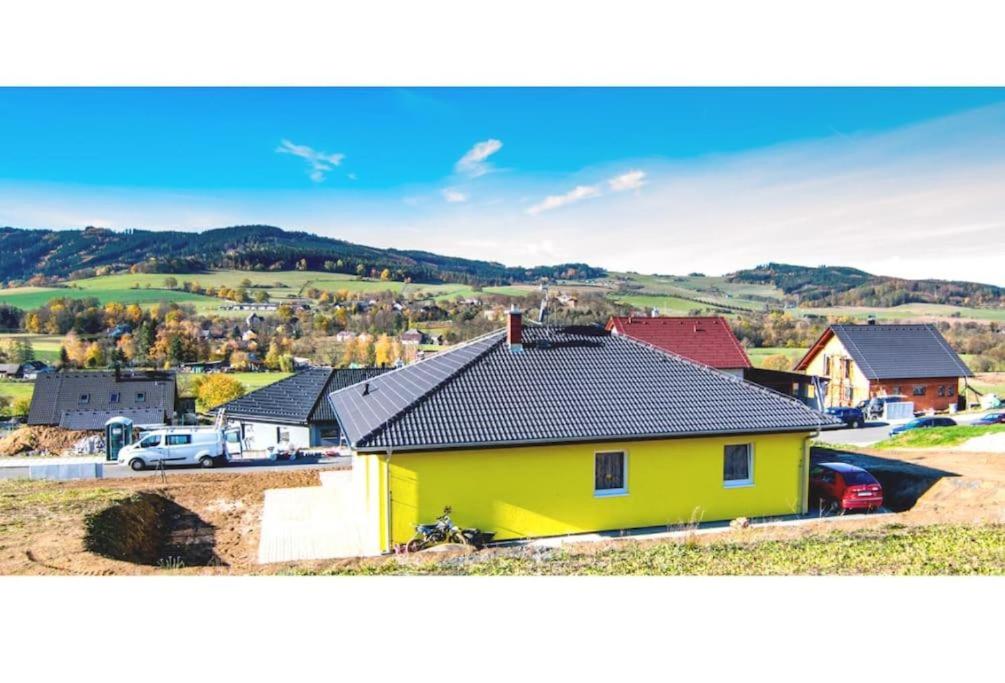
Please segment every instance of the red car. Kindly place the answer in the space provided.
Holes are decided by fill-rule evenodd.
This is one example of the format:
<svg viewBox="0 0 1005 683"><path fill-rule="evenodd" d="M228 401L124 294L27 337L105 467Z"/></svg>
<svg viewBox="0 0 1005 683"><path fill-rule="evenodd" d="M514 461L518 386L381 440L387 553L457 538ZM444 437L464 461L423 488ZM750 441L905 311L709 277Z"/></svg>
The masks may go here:
<svg viewBox="0 0 1005 683"><path fill-rule="evenodd" d="M811 499L816 500L836 511L842 512L856 510L874 510L880 508L883 503L882 487L873 475L860 467L838 462L815 464L811 466L809 478Z"/></svg>

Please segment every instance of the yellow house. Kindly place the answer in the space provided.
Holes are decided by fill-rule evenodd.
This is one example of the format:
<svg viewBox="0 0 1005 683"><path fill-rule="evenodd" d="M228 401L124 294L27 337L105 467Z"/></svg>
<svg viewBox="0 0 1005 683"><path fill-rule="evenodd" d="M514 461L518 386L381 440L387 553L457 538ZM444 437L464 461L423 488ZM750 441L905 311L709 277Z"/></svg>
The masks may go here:
<svg viewBox="0 0 1005 683"><path fill-rule="evenodd" d="M458 525L494 532L497 540L537 537L799 513L807 510L808 439L817 429L834 421L790 398L601 328L522 327L518 311L510 313L506 328L428 359L330 394L330 403L353 450L353 474L362 532L370 545L386 552L412 538L417 524L431 522L449 505Z"/></svg>

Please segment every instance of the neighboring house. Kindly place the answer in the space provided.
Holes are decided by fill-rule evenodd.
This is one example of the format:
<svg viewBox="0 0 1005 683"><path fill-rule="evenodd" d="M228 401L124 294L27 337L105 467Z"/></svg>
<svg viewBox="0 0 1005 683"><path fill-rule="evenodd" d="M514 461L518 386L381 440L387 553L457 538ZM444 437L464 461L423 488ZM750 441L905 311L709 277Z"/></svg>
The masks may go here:
<svg viewBox="0 0 1005 683"><path fill-rule="evenodd" d="M100 430L108 419L119 416L127 417L139 425L152 425L170 423L174 420L176 397L176 384L174 375L166 372L153 372L78 371L74 370L39 374L36 380L27 420L28 425L47 425L82 430Z"/></svg>
<svg viewBox="0 0 1005 683"><path fill-rule="evenodd" d="M25 362L21 367L21 378L32 381L36 380L39 374L54 372L55 370L44 362L36 359Z"/></svg>
<svg viewBox="0 0 1005 683"><path fill-rule="evenodd" d="M346 343L354 341L356 337L355 333L345 330L343 330L338 332L335 336L335 341L338 343Z"/></svg>
<svg viewBox="0 0 1005 683"><path fill-rule="evenodd" d="M709 366L762 386L796 398L810 407L820 410L824 407L818 398L824 394L824 387L819 378L800 373L755 368L725 319L719 316L697 317L672 317L655 315L651 317L611 317L606 327L613 333L627 336L669 352Z"/></svg>
<svg viewBox="0 0 1005 683"><path fill-rule="evenodd" d="M626 336L742 378L745 369L753 367L750 360L724 318L716 316L704 317L612 317L605 328L614 334Z"/></svg>
<svg viewBox="0 0 1005 683"><path fill-rule="evenodd" d="M386 552L412 538L416 524L433 521L449 505L458 524L493 532L499 540L790 514L807 511L808 439L822 426L835 426L837 422L797 401L599 327L522 326L520 312L509 313L507 327L399 369L332 393L328 398L353 453L353 484L358 507L357 530L367 548Z"/></svg>
<svg viewBox="0 0 1005 683"><path fill-rule="evenodd" d="M218 360L216 361L201 361L181 363L179 367L181 372L197 374L206 374L225 371L230 365L226 360Z"/></svg>
<svg viewBox="0 0 1005 683"><path fill-rule="evenodd" d="M340 431L330 406L325 398L328 394L349 385L375 377L387 371L380 368L336 369L328 367L317 367L304 370L289 377L251 392L216 409L224 411L225 418L241 427L245 447L250 450L263 450L281 443L302 448L339 444Z"/></svg>
<svg viewBox="0 0 1005 683"><path fill-rule="evenodd" d="M131 325L127 323L122 323L116 325L107 332L107 338L114 340L119 340L123 335L132 334L133 330Z"/></svg>
<svg viewBox="0 0 1005 683"><path fill-rule="evenodd" d="M848 406L876 396L903 395L913 402L916 410L945 410L957 404L960 379L972 376L971 372L934 326L929 324L870 324L856 325L833 325L826 330L797 364L795 369L828 378L827 404L833 406Z"/></svg>
<svg viewBox="0 0 1005 683"><path fill-rule="evenodd" d="M0 377L10 379L22 377L22 364L18 363L4 363L0 365Z"/></svg>
<svg viewBox="0 0 1005 683"><path fill-rule="evenodd" d="M425 337L422 332L416 329L409 329L401 334L401 343L407 345L418 345L423 343Z"/></svg>

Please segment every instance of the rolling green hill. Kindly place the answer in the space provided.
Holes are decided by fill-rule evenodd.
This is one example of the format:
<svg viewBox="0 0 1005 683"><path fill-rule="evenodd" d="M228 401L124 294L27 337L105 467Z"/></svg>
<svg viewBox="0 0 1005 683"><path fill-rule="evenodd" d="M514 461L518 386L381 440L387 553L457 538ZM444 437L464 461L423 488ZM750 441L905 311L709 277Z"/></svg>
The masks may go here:
<svg viewBox="0 0 1005 683"><path fill-rule="evenodd" d="M564 264L529 268L505 266L499 263L443 256L427 252L375 248L303 232L289 232L273 226L249 225L194 232L132 230L120 231L89 227L83 230L26 230L8 227L0 228L0 280L27 280L35 276L80 279L99 267L108 267L115 271L137 269L143 272L196 274L213 269L229 269L247 271L291 271L297 269L358 275L387 269L399 280L410 279L426 282L478 283L502 285L543 277L600 277L605 271L583 264Z"/></svg>

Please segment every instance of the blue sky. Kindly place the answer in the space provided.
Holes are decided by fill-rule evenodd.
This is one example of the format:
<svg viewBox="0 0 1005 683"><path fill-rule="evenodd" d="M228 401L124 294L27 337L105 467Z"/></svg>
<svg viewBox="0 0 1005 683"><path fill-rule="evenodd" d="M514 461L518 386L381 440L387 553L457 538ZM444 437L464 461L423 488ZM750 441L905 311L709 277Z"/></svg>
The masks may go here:
<svg viewBox="0 0 1005 683"><path fill-rule="evenodd" d="M197 229L260 221L381 246L415 248L518 264L581 260L608 267L652 272L727 271L770 260L842 263L896 275L979 278L1004 284L996 266L971 249L970 240L1002 246L1001 233L1005 126L1004 89L399 89L155 89L0 89L0 225L67 228L94 223L116 228ZM822 250L813 240L830 240L840 230L855 243Z"/></svg>

